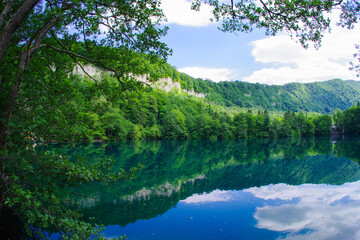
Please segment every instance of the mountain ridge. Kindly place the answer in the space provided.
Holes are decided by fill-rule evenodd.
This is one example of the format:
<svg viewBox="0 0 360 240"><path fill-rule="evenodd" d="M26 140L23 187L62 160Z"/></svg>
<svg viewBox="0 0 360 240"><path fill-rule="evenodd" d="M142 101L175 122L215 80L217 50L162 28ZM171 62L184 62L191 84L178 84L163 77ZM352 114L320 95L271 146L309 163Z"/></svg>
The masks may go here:
<svg viewBox="0 0 360 240"><path fill-rule="evenodd" d="M250 83L242 81L233 81L215 82L192 77L184 73L181 73L164 61L163 63L149 64L149 73L162 78L169 77L175 82L179 82L182 89L204 94L205 98L208 102L228 107L238 107L248 109L257 109L283 112L288 110L297 112L300 111L306 112L331 113L338 109L343 110L357 104L360 99L360 81L335 79L320 82L304 83L290 83L283 85L268 85L256 83Z"/></svg>
<svg viewBox="0 0 360 240"><path fill-rule="evenodd" d="M186 78L179 81L182 86L194 85L194 92L203 92L206 96L205 98L211 102L230 107L236 106L243 108L265 109L275 111L285 111L289 110L297 112L299 111L325 113L332 113L337 109L344 110L356 104L360 99L360 82L352 80L347 80L335 79L322 82L304 83L290 83L283 85L268 85L256 83L249 83L240 81L228 82L221 82L217 83L206 80L196 79ZM182 84L182 80L187 84Z"/></svg>
<svg viewBox="0 0 360 240"><path fill-rule="evenodd" d="M262 110L266 109L270 111L283 112L288 110L297 112L301 111L306 112L315 112L323 114L329 114L338 109L342 111L356 104L360 99L360 81L335 79L321 82L303 83L288 83L284 85L271 85L238 81L213 82L213 81L194 78L184 73L180 73L176 69L165 62L153 62L138 55L138 61L147 74L143 75L138 75L137 80L151 85L154 88L161 89L168 92L172 90L197 96L204 99L210 103L227 107L237 107L243 109L258 109ZM157 81L146 81L147 75L151 78L159 79ZM100 73L96 69L95 73Z"/></svg>

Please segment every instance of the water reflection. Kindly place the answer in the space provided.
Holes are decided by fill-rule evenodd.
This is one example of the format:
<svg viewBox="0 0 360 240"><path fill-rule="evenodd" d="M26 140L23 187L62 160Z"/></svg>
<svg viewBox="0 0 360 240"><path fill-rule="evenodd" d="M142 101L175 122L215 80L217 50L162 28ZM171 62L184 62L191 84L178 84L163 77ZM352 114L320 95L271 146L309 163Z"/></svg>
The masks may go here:
<svg viewBox="0 0 360 240"><path fill-rule="evenodd" d="M278 184L259 187L255 187L244 190L236 191L224 191L216 190L210 193L202 194L196 194L179 202L191 205L196 205L199 209L208 207L207 204L212 203L227 202L230 207L235 203L241 203L254 197L257 199L252 201L251 205L256 207L252 216L256 221L255 228L267 230L279 233L273 238L284 239L359 239L360 235L360 181L352 183L348 183L338 186L323 184L306 184L295 186L284 184ZM237 216L246 217L245 210L236 207L232 210L237 213ZM218 212L227 211L224 205L214 205L211 207ZM235 219L236 213L229 214L234 217L234 223L239 221ZM244 193L251 193L252 197L248 196L244 198ZM254 239L250 235L247 239ZM247 210L252 209L248 205Z"/></svg>
<svg viewBox="0 0 360 240"><path fill-rule="evenodd" d="M85 218L94 217L98 223L113 226L107 228L108 234L111 229L117 229L118 235L126 233L134 239L175 239L174 234L180 239L195 239L212 238L201 234L216 226L221 225L222 232L213 236L222 239L239 239L276 238L301 239L305 237L318 239L355 238L358 231L353 229L359 225L360 219L356 218L359 213L359 186L360 172L358 162L360 158L359 143L357 139L339 139L333 142L328 139L305 138L269 139L213 142L209 141L144 141L97 145L81 145L60 150L65 153L84 156L94 160L105 155L113 157L116 161L116 167L126 170L140 163L145 166L136 179L114 184L108 188L100 183L67 189L63 194L68 201L77 202ZM190 217L198 221L198 233L191 232L187 236L178 226L185 226ZM139 228L149 228L148 238L137 234ZM227 214L222 222L206 220L221 216L221 212ZM150 235L159 227L156 237ZM190 216L186 215L186 211L192 211ZM188 227L195 225L193 220ZM164 231L165 225L170 231ZM244 230L249 234L244 237ZM210 215L200 215L205 212ZM76 192L76 196L71 193Z"/></svg>
<svg viewBox="0 0 360 240"><path fill-rule="evenodd" d="M271 199L290 200L297 199L296 203L286 203L279 206L270 206L258 207L253 215L257 221L256 227L273 231L282 232L287 232L285 239L359 239L360 235L360 181L352 183L348 183L340 186L306 184L298 186L292 186L284 184L265 186L258 188L251 188L245 191L251 193L258 198L266 200Z"/></svg>
<svg viewBox="0 0 360 240"><path fill-rule="evenodd" d="M210 193L206 194L195 194L185 199L180 201L182 203L192 204L195 203L200 203L219 202L225 202L230 201L234 199L232 195L230 193L232 192L227 191L215 190Z"/></svg>

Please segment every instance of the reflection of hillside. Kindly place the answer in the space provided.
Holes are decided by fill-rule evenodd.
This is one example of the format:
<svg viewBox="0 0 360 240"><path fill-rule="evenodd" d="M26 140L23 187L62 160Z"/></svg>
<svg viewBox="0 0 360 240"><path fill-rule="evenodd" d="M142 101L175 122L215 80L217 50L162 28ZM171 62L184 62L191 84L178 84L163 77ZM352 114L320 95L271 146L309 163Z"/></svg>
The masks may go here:
<svg viewBox="0 0 360 240"><path fill-rule="evenodd" d="M94 206L89 207L89 205L83 206L82 211L85 218L90 217L95 217L95 220L102 224L109 225L118 225L125 226L130 223L133 223L140 219L149 219L165 213L170 209L176 206L179 201L189 196L193 192L195 192L200 188L198 187L203 180L201 179L197 179L193 181L188 181L176 187L174 191L166 192L159 189L145 190L146 194L142 195L137 192L134 195L120 196L113 195L111 189L105 192L98 203L97 201ZM172 190L175 187L171 187Z"/></svg>
<svg viewBox="0 0 360 240"><path fill-rule="evenodd" d="M317 183L340 184L350 181L358 180L360 175L358 165L351 161L331 155L334 146L328 139L304 139L252 140L213 142L209 141L183 141L126 142L120 144L108 145L105 149L101 148L102 152L116 159L118 168L128 169L141 162L144 166L137 178L124 182L111 185L109 189L100 184L87 185L75 190L79 195L90 196L97 196L96 201L89 202L69 194L69 198L82 202L84 215L88 217L95 216L105 225L116 224L125 225L140 219L149 219L165 212L179 202L195 193L209 192L218 189L224 190L237 189L242 189L270 184L283 183L295 185L306 183ZM87 155L80 148L68 149L73 154ZM91 150L92 158L96 158L95 150Z"/></svg>
<svg viewBox="0 0 360 240"><path fill-rule="evenodd" d="M342 141L337 141L334 145L334 152L337 156L342 157L343 157L354 160L355 161L360 162L360 139L357 137L347 137Z"/></svg>
<svg viewBox="0 0 360 240"><path fill-rule="evenodd" d="M178 185L173 185L168 182L164 184L157 187L153 187L149 189L144 188L138 191L131 195L126 195L122 197L122 200L131 202L137 200L149 200L152 196L156 195L157 196L166 196L168 197L181 190L181 186L184 184L190 183L194 183L196 180L200 180L205 179L205 175L200 175L196 177L182 182L181 183L180 181Z"/></svg>

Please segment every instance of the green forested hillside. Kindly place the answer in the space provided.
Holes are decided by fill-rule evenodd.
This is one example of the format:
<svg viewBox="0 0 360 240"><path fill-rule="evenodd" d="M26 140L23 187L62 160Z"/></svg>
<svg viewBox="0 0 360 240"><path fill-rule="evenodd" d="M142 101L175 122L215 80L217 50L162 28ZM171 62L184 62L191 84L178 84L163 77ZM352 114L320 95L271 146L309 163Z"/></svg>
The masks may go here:
<svg viewBox="0 0 360 240"><path fill-rule="evenodd" d="M179 82L182 88L188 90L193 90L198 93L206 93L206 99L210 102L226 106L237 106L243 108L268 109L274 111L300 111L324 113L331 113L337 109L343 110L350 107L355 104L360 100L360 82L356 81L345 81L338 79L321 82L303 84L297 83L292 83L280 86L278 85L272 85L254 84L240 81L216 83L208 80L195 79L185 74L177 72L175 69L167 64L158 65L151 70L159 76L170 77L174 81Z"/></svg>
<svg viewBox="0 0 360 240"><path fill-rule="evenodd" d="M223 82L217 83L195 79L185 78L181 80L187 83L181 85L190 89L193 85L195 92L203 92L208 93L206 97L209 101L228 106L236 106L250 108L266 109L276 111L284 111L288 110L295 111L302 111L324 113L330 113L337 109L343 110L350 107L360 99L360 86L357 82L353 81L332 80L324 82L309 83L307 84L292 83L281 86L271 85L253 84L239 81L231 82Z"/></svg>
<svg viewBox="0 0 360 240"><path fill-rule="evenodd" d="M101 0L73 1L5 0L0 3L0 185L1 192L0 205L0 235L2 239L47 239L45 231L57 231L60 239L106 239L102 235L102 227L85 221L72 202L64 198L60 190L66 187L92 182L111 182L133 178L135 173L141 169L141 165L129 167L129 171L116 171L113 158L105 158L92 161L81 156L74 158L51 151L37 151L34 146L51 142L62 142L71 143L96 139L100 140L143 139L217 139L324 135L329 134L333 121L331 115L320 115L310 116L298 110L329 112L336 108L344 109L358 100L359 92L357 83L352 82L347 85L340 81L321 84L306 85L292 84L281 87L237 82L219 84L194 79L178 72L164 61L173 51L162 41L169 28L163 24L166 18L161 8L161 0L147 0L125 1ZM250 1L240 1L237 5L245 15L235 21L236 30L248 32L254 27L264 27L271 36L282 30L295 30L303 47L309 40L319 44L323 33L328 28L328 23L321 13L340 5L338 1L301 1L295 4L291 1L269 1L263 10L257 7ZM207 94L205 100L178 91L168 92L143 87L136 77L147 75L149 82L164 77L170 77L185 89ZM338 113L336 121L342 123L344 132L351 131L346 126L357 124L359 106L342 114ZM352 6L352 1L345 1L349 3L341 5L344 14L339 17L346 20L343 24L350 28L357 20L353 18L359 10ZM100 79L87 72L84 77L72 74L77 66L83 69L88 64L102 70ZM237 11L228 11L227 7L215 8L215 14L234 15ZM268 3L270 8L282 14L267 18ZM281 117L271 117L270 110L282 110ZM216 5L220 1L194 1L193 8L197 8L201 2L210 2ZM284 12L291 22L282 19ZM239 106L235 110L223 106ZM239 107L248 108L241 111ZM356 125L356 133L360 132Z"/></svg>
<svg viewBox="0 0 360 240"><path fill-rule="evenodd" d="M349 80L348 82L347 80L347 83L353 86L354 86L354 87L359 89L360 87L360 81Z"/></svg>
<svg viewBox="0 0 360 240"><path fill-rule="evenodd" d="M306 136L311 135L328 135L333 122L330 115L324 115L308 116L302 112L298 113L287 111L276 117L271 116L268 110L245 111L238 108L228 108L218 105L214 105L201 98L184 93L175 90L168 92L155 88L140 88L136 91L124 93L118 93L121 86L117 79L107 74L103 74L101 80L97 85L91 79L77 75L71 75L63 89L57 89L62 93L58 100L63 108L62 118L72 123L72 127L67 130L73 133L74 138L67 138L63 137L65 130L55 131L50 127L50 123L38 120L40 125L36 125L36 130L32 125L26 126L38 140L47 142L57 139L64 141L85 141L95 139L101 140L178 139L230 139L264 137ZM32 109L38 119L42 118L43 106L37 106ZM14 120L19 121L29 112L24 111ZM49 93L44 92L43 100L47 101ZM25 91L34 91L30 86ZM107 87L108 91L104 91ZM59 121L55 119L51 121Z"/></svg>

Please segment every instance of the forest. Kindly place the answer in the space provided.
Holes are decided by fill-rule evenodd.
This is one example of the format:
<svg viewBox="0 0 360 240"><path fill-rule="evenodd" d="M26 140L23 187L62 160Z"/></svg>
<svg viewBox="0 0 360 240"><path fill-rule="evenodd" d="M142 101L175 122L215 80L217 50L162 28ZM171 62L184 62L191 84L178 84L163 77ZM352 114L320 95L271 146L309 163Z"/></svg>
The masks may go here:
<svg viewBox="0 0 360 240"><path fill-rule="evenodd" d="M90 141L94 140L107 141L151 139L226 139L279 137L325 135L331 134L332 125L337 125L339 133L354 134L360 133L357 129L358 124L353 124L358 118L356 114L358 107L352 107L343 111L337 109L333 115L317 113L315 107L311 113L303 111L275 111L259 108L242 108L235 106L229 107L220 104L221 102L210 102L209 98L198 97L176 88L169 91L151 84L139 83L137 90L130 93L125 93L120 91L121 86L115 78L108 74L102 73L94 77L99 78L97 87L93 80L86 75L77 73L72 75L68 82L67 91L74 91L73 93L69 92L71 101L67 101L66 97L60 100L64 104L73 107L77 114L63 117L67 119L72 118L75 141ZM164 63L158 62L154 64L143 58L138 54L134 54L134 61L158 78L164 78L169 76L169 71L173 71L175 77L181 75L192 81L202 83L206 86L209 81L197 80L178 72ZM318 92L325 86L346 86L350 83L340 80L336 80L323 83L317 83L320 87L311 86ZM47 142L59 137L50 135L34 132L34 136L41 136L42 140ZM210 82L213 86L228 84L229 91L236 91L235 84L231 82L217 83ZM258 89L270 87L257 84L247 84ZM351 94L343 94L358 100L358 95ZM308 87L307 84L296 84L301 88ZM343 104L348 101L338 101L335 105ZM168 66L168 71L163 71L162 66ZM82 128L89 130L82 132ZM109 89L105 93L103 89ZM292 104L290 108L297 106ZM40 132L43 128L37 128Z"/></svg>
<svg viewBox="0 0 360 240"><path fill-rule="evenodd" d="M180 93L175 91L167 92L163 90L146 87L130 94L119 94L109 93L108 97L100 93L90 98L86 97L93 84L91 80L74 75L74 81L70 81L69 89L77 89L77 98L71 98L71 102L64 102L64 104L71 104L77 114L72 120L77 141L110 140L169 139L229 139L267 137L278 137L324 135L330 134L332 123L332 117L328 115L313 114L309 116L302 112L287 111L283 113L271 113L267 110L249 109L245 111L237 108L229 108L209 103L204 99L184 93ZM99 82L103 85L113 86L117 84L116 79L106 76ZM34 132L34 136L43 136L42 139L47 142L58 138L49 134L45 136L40 132ZM91 131L81 132L84 128ZM112 102L106 99L112 97ZM36 129L42 132L42 127ZM71 116L63 116L67 119Z"/></svg>
<svg viewBox="0 0 360 240"><path fill-rule="evenodd" d="M113 170L115 160L110 157L93 161L84 157L73 158L54 151L38 151L36 146L51 142L72 143L88 141L111 141L145 139L222 139L283 137L293 136L328 135L334 123L345 134L359 134L359 106L355 106L359 95L359 83L352 81L344 82L339 80L303 85L294 83L283 86L266 86L236 81L232 83L225 82L217 84L192 78L178 72L167 64L166 59L173 52L162 40L168 29L160 0L139 0L123 1L101 0L76 1L60 0L4 0L0 4L0 215L6 224L12 218L20 225L22 238L41 235L42 231L50 229L59 233L63 239L105 239L101 234L102 228L99 224L83 221L82 216L71 203L65 202L60 193L63 188L91 182L110 183L133 178L142 168L141 164L122 170ZM340 24L351 29L358 19L360 8L352 1L320 1L302 2L296 6L290 1L269 1L263 6L256 6L253 2L241 1L234 6L214 0L193 0L193 9L198 10L202 3L215 7L215 21L222 22L222 30L232 32L249 32L256 28L262 28L269 36L284 31L295 33L296 39L305 47L311 42L319 45L324 32L330 29L330 23L324 15L341 4ZM152 87L152 83L168 77L183 88L168 92ZM90 74L74 74L74 69L78 67L83 70L87 64L100 69L99 78ZM184 93L182 89L205 94L203 99ZM137 81L137 76L145 76L147 83ZM0 224L2 232L9 232L5 226ZM359 72L359 66L354 64L353 69Z"/></svg>
<svg viewBox="0 0 360 240"><path fill-rule="evenodd" d="M275 85L255 84L238 81L227 81L218 83L208 80L196 79L179 72L174 68L167 64L163 64L159 66L152 66L149 70L162 77L169 77L180 84L182 89L205 94L205 98L210 102L230 107L235 106L235 107L267 110L272 111L279 111L283 112L288 110L297 112L301 111L306 112L315 112L325 114L330 114L338 109L343 110L356 104L359 99L360 91L360 84L356 81L343 81L339 79L335 79L323 82L318 82L303 84L297 83L293 83L282 85Z"/></svg>

